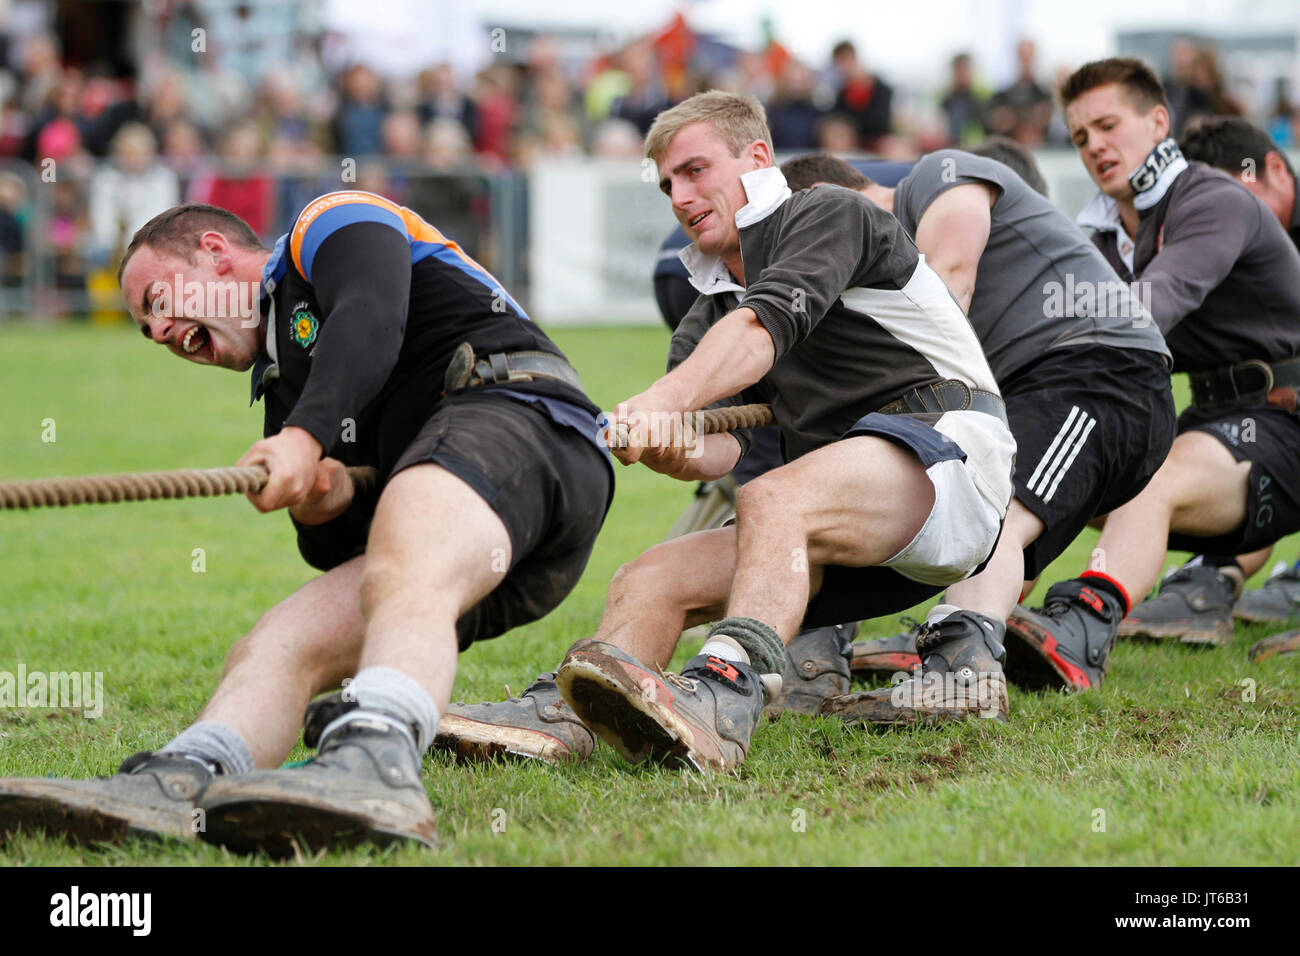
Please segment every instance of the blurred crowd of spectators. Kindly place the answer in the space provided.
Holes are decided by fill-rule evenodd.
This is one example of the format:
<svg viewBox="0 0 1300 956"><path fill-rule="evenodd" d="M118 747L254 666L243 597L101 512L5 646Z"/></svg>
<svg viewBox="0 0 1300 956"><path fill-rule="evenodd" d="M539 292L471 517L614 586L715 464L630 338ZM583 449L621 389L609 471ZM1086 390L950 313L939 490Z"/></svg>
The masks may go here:
<svg viewBox="0 0 1300 956"><path fill-rule="evenodd" d="M526 171L540 157L640 157L642 136L659 111L702 89L721 87L749 91L767 104L776 149L869 152L901 160L950 144L972 145L990 134L1005 135L1027 146L1069 142L1053 93L1058 77L1044 77L1031 40L1018 44L1019 76L1002 90L982 86L977 65L967 53L952 57L942 88L898 102L894 90L847 40L832 47L824 64L805 64L773 40L759 52L740 52L726 66L704 71L694 64L689 37L669 31L577 65L561 57L559 43L545 36L534 37L522 62L494 62L471 77L458 77L449 63L434 65L406 81L387 80L362 63L331 72L324 66L318 42L297 38L292 63L252 81L177 53L148 57L131 80L63 64L57 39L45 32L0 45L0 241L5 284L14 285L24 272L24 220L32 214L33 188L48 188L49 213L35 241L60 289L111 287L117 257L134 230L158 212L180 201L207 201L236 211L264 238L273 239L312 196L344 185L379 192L416 209L475 254L488 259L489 175ZM1184 43L1175 47L1168 84L1179 125L1200 113L1241 113L1227 92L1213 50ZM1290 98L1281 84L1269 129L1284 146L1292 143ZM24 160L31 168L25 177L3 160Z"/></svg>

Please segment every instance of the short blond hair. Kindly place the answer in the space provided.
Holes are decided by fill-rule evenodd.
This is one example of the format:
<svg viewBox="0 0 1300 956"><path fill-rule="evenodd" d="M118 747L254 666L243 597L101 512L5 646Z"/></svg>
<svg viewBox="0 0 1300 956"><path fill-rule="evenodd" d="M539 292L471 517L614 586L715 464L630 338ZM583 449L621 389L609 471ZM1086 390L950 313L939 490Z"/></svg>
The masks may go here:
<svg viewBox="0 0 1300 956"><path fill-rule="evenodd" d="M662 112L656 118L645 138L645 155L657 162L677 134L686 126L699 122L708 122L727 145L732 155L737 157L750 144L756 141L764 141L771 151L773 147L763 105L753 96L727 91L714 90L694 95L676 106Z"/></svg>

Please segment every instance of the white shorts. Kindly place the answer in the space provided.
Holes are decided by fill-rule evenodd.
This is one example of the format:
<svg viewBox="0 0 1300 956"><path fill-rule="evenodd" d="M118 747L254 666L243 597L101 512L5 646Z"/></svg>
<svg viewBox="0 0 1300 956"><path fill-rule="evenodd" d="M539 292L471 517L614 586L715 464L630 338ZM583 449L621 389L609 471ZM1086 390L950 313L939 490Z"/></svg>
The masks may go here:
<svg viewBox="0 0 1300 956"><path fill-rule="evenodd" d="M934 488L935 503L922 528L905 547L881 564L914 581L943 587L969 577L991 555L1012 495L1015 443L1007 426L993 416L980 411L967 410L944 413L933 426L911 415L867 415L848 434L873 434L906 446L919 457Z"/></svg>

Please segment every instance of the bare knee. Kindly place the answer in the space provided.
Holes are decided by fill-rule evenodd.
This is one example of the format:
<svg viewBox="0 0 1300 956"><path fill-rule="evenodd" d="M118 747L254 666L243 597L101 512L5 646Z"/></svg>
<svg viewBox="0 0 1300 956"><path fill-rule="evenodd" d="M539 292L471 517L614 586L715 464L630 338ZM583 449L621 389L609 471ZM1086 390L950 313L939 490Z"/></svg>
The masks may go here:
<svg viewBox="0 0 1300 956"><path fill-rule="evenodd" d="M635 602L639 606L654 606L660 608L674 608L683 612L719 606L728 591L732 564L725 556L719 555L706 543L691 540L703 535L715 535L719 532L709 531L674 539L655 546L618 569L612 579L607 598L607 606L612 608L622 603Z"/></svg>
<svg viewBox="0 0 1300 956"><path fill-rule="evenodd" d="M368 621L377 609L386 601L392 592L394 568L390 568L386 562L375 557L367 556L367 562L360 581L360 604L363 618Z"/></svg>
<svg viewBox="0 0 1300 956"><path fill-rule="evenodd" d="M611 580L609 595L611 600L618 600L633 595L653 594L660 596L672 593L672 583L682 575L680 565L675 565L671 557L676 549L669 546L675 542L669 542L651 548L631 561L624 564L616 572Z"/></svg>
<svg viewBox="0 0 1300 956"><path fill-rule="evenodd" d="M739 488L736 497L736 516L738 524L748 522L763 522L781 514L790 518L796 511L798 502L795 496L790 495L781 477L768 474L752 480Z"/></svg>
<svg viewBox="0 0 1300 956"><path fill-rule="evenodd" d="M1045 523L1018 499L1012 498L1005 517L999 547L1016 547L1022 550L1039 537L1045 529Z"/></svg>
<svg viewBox="0 0 1300 956"><path fill-rule="evenodd" d="M423 616L450 615L453 620L461 613L462 596L457 582L434 576L424 578L398 560L379 558L372 559L368 556L366 565L360 581L360 604L363 620L369 624L380 611L402 609L400 613L413 613Z"/></svg>

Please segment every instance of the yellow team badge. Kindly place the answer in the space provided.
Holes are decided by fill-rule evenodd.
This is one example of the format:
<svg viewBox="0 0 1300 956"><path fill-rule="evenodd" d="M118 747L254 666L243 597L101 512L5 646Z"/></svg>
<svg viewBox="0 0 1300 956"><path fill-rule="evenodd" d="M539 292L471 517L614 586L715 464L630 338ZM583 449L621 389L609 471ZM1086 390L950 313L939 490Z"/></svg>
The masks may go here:
<svg viewBox="0 0 1300 956"><path fill-rule="evenodd" d="M294 341L305 349L311 346L316 339L319 327L319 321L311 312L305 302L295 307L292 313L292 336Z"/></svg>

